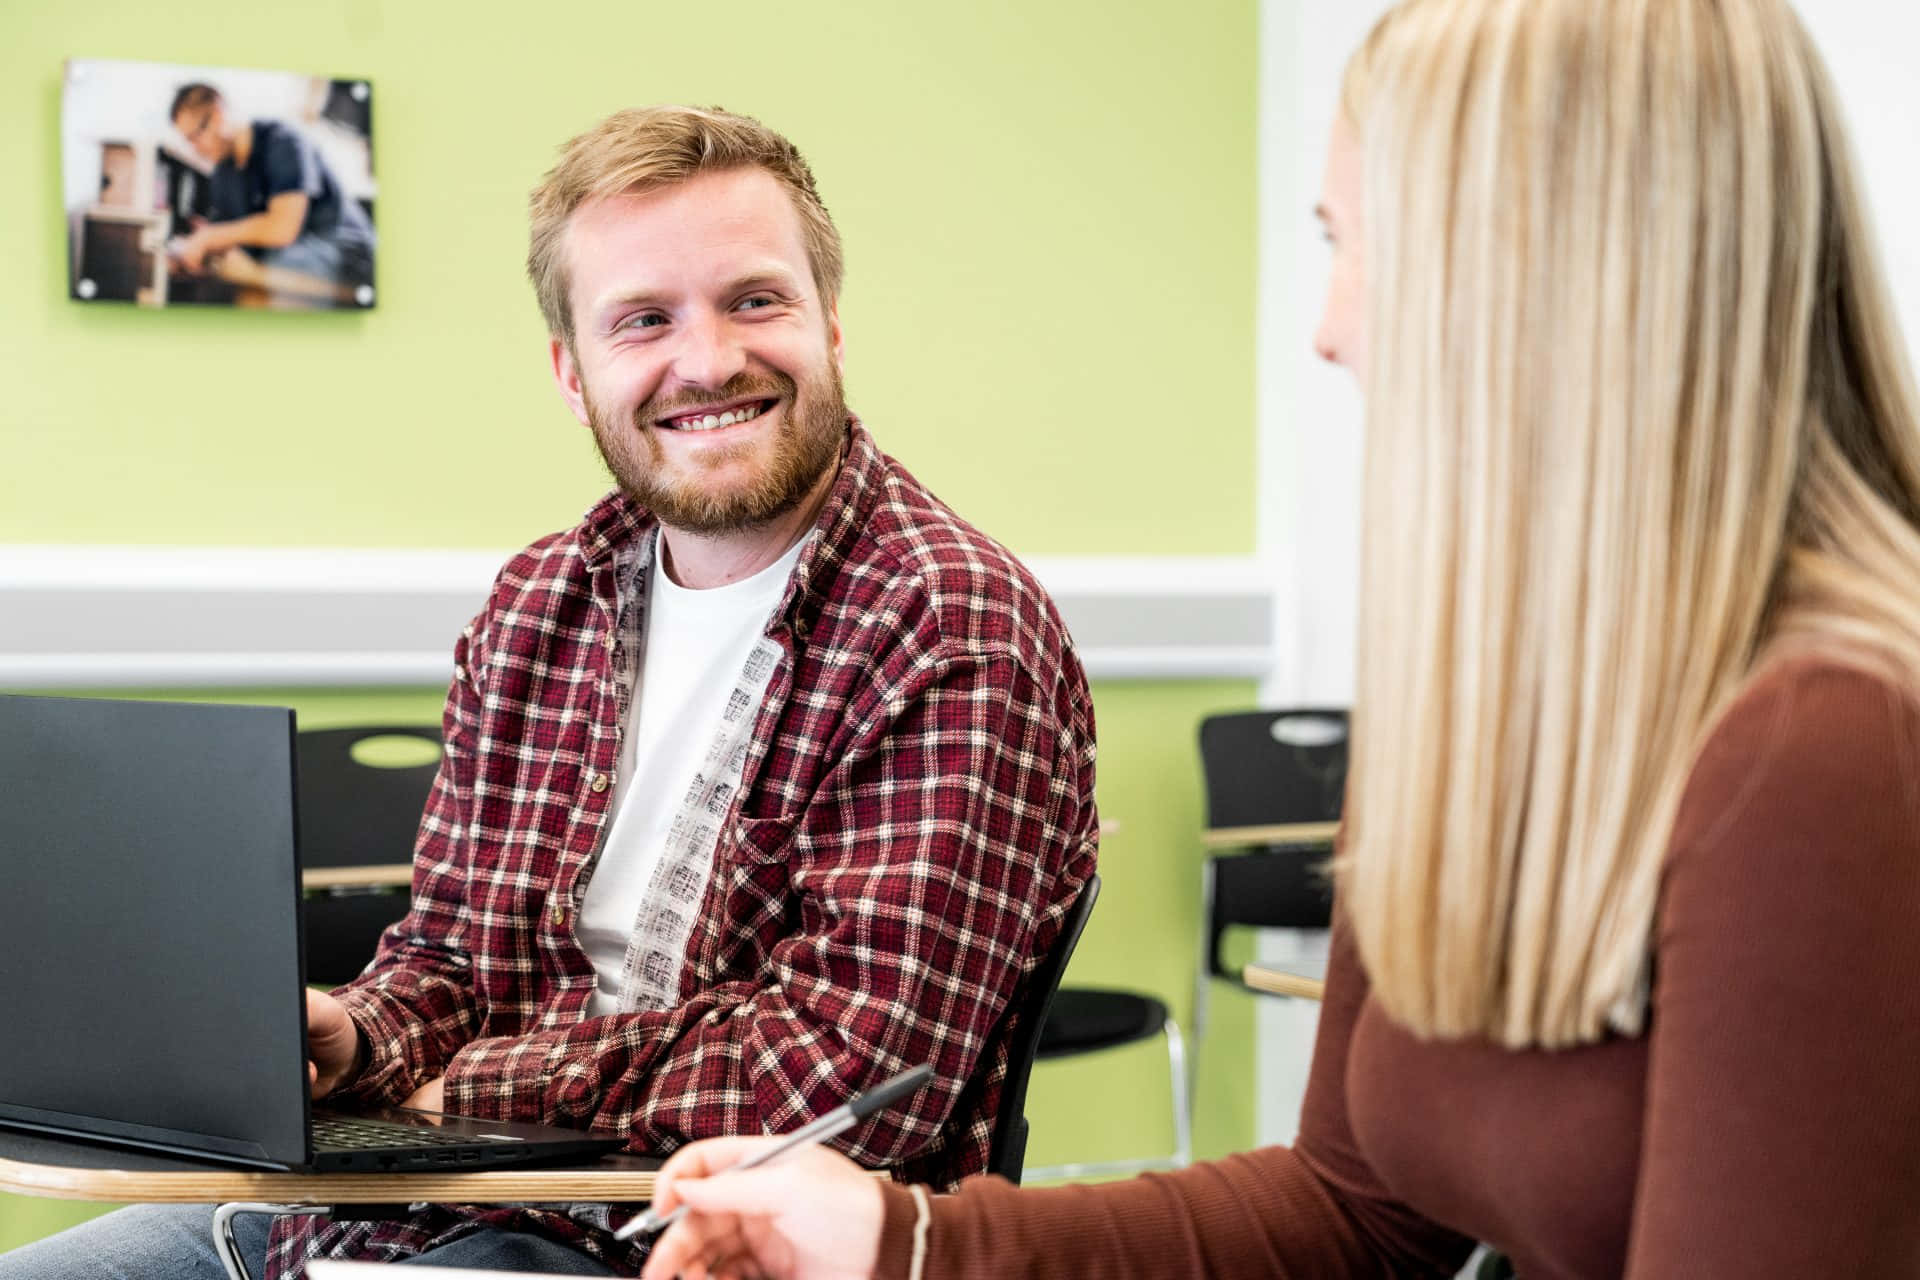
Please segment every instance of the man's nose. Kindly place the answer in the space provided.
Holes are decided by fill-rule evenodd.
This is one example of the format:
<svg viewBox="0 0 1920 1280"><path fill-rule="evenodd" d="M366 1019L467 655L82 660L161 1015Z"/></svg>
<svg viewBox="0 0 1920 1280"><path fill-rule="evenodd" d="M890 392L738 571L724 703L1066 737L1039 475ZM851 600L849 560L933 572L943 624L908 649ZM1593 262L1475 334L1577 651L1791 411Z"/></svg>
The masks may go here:
<svg viewBox="0 0 1920 1280"><path fill-rule="evenodd" d="M743 370L746 363L745 353L723 316L705 316L690 320L684 325L674 363L674 371L680 381L690 386L718 388Z"/></svg>

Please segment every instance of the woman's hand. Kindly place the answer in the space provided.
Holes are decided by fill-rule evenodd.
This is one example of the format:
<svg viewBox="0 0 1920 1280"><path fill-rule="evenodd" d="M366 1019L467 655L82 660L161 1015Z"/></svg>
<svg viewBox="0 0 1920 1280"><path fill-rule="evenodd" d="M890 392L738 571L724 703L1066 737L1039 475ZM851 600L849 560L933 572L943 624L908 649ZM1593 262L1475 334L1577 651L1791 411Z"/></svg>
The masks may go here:
<svg viewBox="0 0 1920 1280"><path fill-rule="evenodd" d="M817 1145L796 1150L756 1169L730 1174L727 1169L779 1139L736 1137L697 1142L672 1155L657 1177L654 1208L664 1214L685 1203L689 1212L658 1240L642 1274L644 1280L768 1277L772 1280L870 1280L876 1262L884 1214L879 1178L840 1155Z"/></svg>

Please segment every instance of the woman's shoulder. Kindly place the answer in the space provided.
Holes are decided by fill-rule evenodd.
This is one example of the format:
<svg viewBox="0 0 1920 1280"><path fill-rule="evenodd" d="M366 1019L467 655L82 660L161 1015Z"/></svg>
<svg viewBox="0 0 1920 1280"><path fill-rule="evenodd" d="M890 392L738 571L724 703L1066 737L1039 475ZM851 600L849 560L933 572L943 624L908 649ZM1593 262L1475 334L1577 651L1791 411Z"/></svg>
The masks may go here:
<svg viewBox="0 0 1920 1280"><path fill-rule="evenodd" d="M1920 855L1920 701L1914 689L1868 667L1831 656L1803 655L1769 662L1748 680L1708 734L1684 790L1674 826L1668 873L1692 859L1738 859L1751 872L1765 858L1866 859Z"/></svg>

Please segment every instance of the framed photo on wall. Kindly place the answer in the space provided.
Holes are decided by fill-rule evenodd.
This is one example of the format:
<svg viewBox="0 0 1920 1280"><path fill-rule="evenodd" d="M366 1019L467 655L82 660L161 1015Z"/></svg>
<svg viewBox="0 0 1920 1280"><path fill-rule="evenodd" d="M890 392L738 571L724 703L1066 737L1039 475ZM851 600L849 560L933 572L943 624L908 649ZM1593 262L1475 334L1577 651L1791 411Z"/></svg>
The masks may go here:
<svg viewBox="0 0 1920 1280"><path fill-rule="evenodd" d="M374 306L376 248L371 86L366 80L319 77L300 73L111 60L71 59L66 62L62 107L63 201L69 232L69 296L84 303L115 302L161 307L189 303L295 310L363 310Z"/></svg>

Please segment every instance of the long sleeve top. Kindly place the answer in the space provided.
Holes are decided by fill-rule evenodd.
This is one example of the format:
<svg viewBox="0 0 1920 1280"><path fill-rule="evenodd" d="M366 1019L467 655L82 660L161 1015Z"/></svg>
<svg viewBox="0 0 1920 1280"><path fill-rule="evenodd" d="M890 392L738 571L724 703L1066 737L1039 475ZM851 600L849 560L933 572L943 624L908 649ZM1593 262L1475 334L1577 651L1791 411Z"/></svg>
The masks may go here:
<svg viewBox="0 0 1920 1280"><path fill-rule="evenodd" d="M669 1007L584 1017L597 975L574 930L580 902L601 853L635 678L634 573L657 521L617 492L574 527L514 556L459 642L444 720L445 757L427 804L414 857L412 905L362 976L336 993L364 1035L371 1057L344 1097L390 1103L443 1076L448 1111L622 1134L639 1153L663 1153L698 1137L794 1130L910 1064L933 1064L932 1083L837 1140L859 1161L944 1187L984 1168L1010 1050L1009 1010L1095 866L1093 715L1083 672L1050 599L1017 559L942 504L852 421L840 472L764 633L780 649L723 824ZM394 1221L317 1224L310 1217L276 1221L268 1272L277 1280L310 1256L402 1259L470 1230L473 1220L557 1238L631 1272L644 1246L615 1242L592 1212L434 1206Z"/></svg>
<svg viewBox="0 0 1920 1280"><path fill-rule="evenodd" d="M1655 977L1647 1032L1561 1052L1511 1051L1486 1042L1417 1040L1375 1003L1350 935L1338 922L1298 1142L1119 1184L1018 1190L997 1179L972 1179L953 1196L932 1197L921 1274L927 1280L962 1277L1451 1276L1477 1238L1503 1250L1526 1280L1685 1277L1913 1276L1920 1273L1920 708L1883 681L1838 666L1798 659L1760 675L1717 725L1688 778L1665 864L1655 932ZM919 1204L904 1188L889 1187L879 1277L908 1276Z"/></svg>

